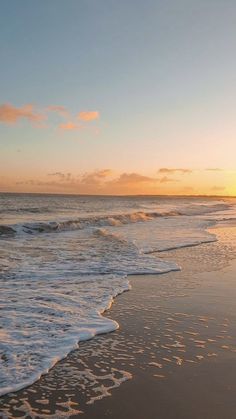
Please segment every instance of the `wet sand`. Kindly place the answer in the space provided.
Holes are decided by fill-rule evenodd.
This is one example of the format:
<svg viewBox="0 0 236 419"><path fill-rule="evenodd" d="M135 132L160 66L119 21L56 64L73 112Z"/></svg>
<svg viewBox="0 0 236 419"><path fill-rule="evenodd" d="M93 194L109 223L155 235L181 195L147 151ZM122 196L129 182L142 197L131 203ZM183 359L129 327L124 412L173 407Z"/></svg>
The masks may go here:
<svg viewBox="0 0 236 419"><path fill-rule="evenodd" d="M120 329L110 334L102 335L92 340L80 343L80 349L73 352L64 360L60 361L50 372L33 385L21 391L1 398L0 409L2 418L20 417L25 418L51 418L58 419L67 417L91 419L95 418L154 419L200 419L236 419L236 305L236 227L215 229L220 241L215 243L158 254L161 258L177 261L183 270L162 275L138 276L130 277L132 291L123 294L116 299L111 310L104 315L119 321Z"/></svg>

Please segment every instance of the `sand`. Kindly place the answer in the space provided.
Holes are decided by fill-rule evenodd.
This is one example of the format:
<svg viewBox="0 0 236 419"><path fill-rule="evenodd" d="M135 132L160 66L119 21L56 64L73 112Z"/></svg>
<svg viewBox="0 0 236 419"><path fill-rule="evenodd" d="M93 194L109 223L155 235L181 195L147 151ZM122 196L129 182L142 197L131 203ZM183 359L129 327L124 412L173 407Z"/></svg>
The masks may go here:
<svg viewBox="0 0 236 419"><path fill-rule="evenodd" d="M79 349L71 353L66 359L61 361L46 375L33 385L21 391L1 398L0 409L2 418L20 417L25 418L52 418L59 419L65 417L91 419L96 418L157 419L223 419L236 419L236 304L236 227L227 228L223 227L215 230L219 238L219 242L169 252L161 253L161 258L178 261L183 271L160 275L138 276L130 277L133 291L124 293L116 299L111 310L105 314L119 322L120 329L110 334L102 335L90 341L82 342Z"/></svg>

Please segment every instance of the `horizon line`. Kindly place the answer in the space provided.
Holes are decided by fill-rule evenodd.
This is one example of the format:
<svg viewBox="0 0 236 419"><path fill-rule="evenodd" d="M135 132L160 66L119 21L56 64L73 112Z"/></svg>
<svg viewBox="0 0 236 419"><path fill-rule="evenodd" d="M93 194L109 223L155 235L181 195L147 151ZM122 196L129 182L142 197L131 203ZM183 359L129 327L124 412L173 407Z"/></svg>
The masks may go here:
<svg viewBox="0 0 236 419"><path fill-rule="evenodd" d="M221 198L236 198L236 195L232 195L200 194L88 194L72 193L42 192L20 192L4 191L0 191L0 194L8 194L29 195L46 195L67 196L78 196L99 197L143 197L141 196L148 197L193 197L191 198L198 197Z"/></svg>

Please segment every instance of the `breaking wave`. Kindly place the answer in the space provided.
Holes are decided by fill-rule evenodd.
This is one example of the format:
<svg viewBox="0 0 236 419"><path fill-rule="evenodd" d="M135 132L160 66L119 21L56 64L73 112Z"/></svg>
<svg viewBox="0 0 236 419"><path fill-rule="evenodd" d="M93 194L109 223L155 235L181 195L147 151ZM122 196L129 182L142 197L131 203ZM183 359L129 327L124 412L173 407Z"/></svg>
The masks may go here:
<svg viewBox="0 0 236 419"><path fill-rule="evenodd" d="M0 225L0 235L5 234L9 234L10 230L14 233L22 233L22 232L30 234L43 233L57 232L69 230L76 230L91 227L113 226L118 227L126 224L133 223L150 221L160 217L192 216L209 214L215 212L227 210L230 205L220 203L222 204L208 205L193 205L177 210L158 212L146 212L140 211L136 212L102 216L93 216L86 218L84 217L60 221L38 222L27 223L10 226Z"/></svg>

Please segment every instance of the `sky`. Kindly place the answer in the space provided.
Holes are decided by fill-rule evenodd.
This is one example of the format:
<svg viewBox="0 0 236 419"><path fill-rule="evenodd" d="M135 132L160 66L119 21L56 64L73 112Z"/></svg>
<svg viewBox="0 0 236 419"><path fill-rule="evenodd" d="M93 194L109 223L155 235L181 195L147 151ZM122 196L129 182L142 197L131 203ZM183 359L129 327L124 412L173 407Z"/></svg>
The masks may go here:
<svg viewBox="0 0 236 419"><path fill-rule="evenodd" d="M183 194L236 195L236 53L236 0L95 0L0 0L0 52L1 62L0 93L0 191L99 194Z"/></svg>

